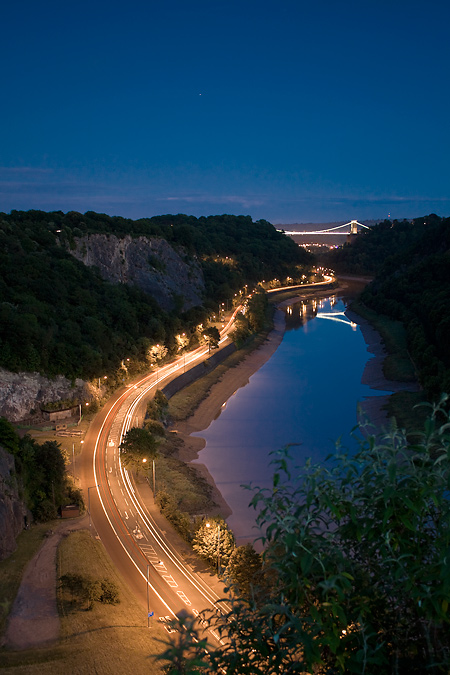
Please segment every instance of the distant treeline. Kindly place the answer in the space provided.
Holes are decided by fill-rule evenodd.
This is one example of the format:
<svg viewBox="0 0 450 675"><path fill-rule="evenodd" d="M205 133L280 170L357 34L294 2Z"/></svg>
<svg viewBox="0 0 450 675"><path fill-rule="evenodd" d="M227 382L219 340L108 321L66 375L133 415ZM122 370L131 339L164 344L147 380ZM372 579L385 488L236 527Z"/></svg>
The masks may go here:
<svg viewBox="0 0 450 675"><path fill-rule="evenodd" d="M374 281L366 288L361 299L367 306L394 319L402 321L406 328L409 351L418 371L421 383L429 399L435 399L443 392L450 392L450 218L441 218L434 214L410 221L385 221L356 237L354 242L327 256L326 263L337 271L358 274L375 274Z"/></svg>
<svg viewBox="0 0 450 675"><path fill-rule="evenodd" d="M135 221L91 212L79 213L33 211L0 213L0 366L12 371L35 371L51 376L62 374L70 378L92 378L115 372L125 357L144 365L150 346L164 342L169 352L176 349L175 335L183 331L192 336L196 325L204 321L218 303L231 298L245 284L253 284L266 278L289 276L295 278L313 260L310 256L265 221L253 222L250 217L225 215L197 218L184 215L168 215ZM75 237L96 233L164 238L172 245L196 256L204 274L206 290L203 304L183 314L164 312L152 297L135 287L105 282L96 270L85 266L69 253Z"/></svg>

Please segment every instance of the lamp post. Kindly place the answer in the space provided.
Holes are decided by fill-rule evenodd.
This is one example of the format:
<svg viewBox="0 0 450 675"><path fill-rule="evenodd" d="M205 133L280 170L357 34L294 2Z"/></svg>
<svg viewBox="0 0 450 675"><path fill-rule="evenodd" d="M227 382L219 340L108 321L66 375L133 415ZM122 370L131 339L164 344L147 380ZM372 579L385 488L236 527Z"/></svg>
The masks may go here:
<svg viewBox="0 0 450 675"><path fill-rule="evenodd" d="M100 378L98 378L98 379L98 387L100 390L101 382ZM103 375L103 379L106 380L107 378L106 374L104 377Z"/></svg>
<svg viewBox="0 0 450 675"><path fill-rule="evenodd" d="M147 626L149 629L150 625L150 621L149 602L149 569L150 565L147 564L147 594Z"/></svg>
<svg viewBox="0 0 450 675"><path fill-rule="evenodd" d="M153 458L152 462L153 474L153 492L155 498L156 490L155 471L155 461Z"/></svg>
<svg viewBox="0 0 450 675"><path fill-rule="evenodd" d="M89 528L91 528L91 521L90 502L90 489L96 488L100 486L99 485L98 483L97 485L88 487L88 504L89 522Z"/></svg>
<svg viewBox="0 0 450 675"><path fill-rule="evenodd" d="M220 560L220 531L221 533L220 527L220 523L218 523L218 536L217 555L218 573L219 577L221 575Z"/></svg>

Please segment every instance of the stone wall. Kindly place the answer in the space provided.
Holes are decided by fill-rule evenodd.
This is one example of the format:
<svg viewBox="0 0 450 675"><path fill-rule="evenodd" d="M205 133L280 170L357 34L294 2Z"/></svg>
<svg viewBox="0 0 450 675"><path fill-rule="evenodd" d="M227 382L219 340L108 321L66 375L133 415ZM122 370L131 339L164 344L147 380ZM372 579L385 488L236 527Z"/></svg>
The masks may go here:
<svg viewBox="0 0 450 675"><path fill-rule="evenodd" d="M169 399L176 393L182 389L211 371L237 349L235 345L232 341L216 351L212 352L210 357L206 360L200 363L186 372L181 374L166 385L162 390L165 396Z"/></svg>

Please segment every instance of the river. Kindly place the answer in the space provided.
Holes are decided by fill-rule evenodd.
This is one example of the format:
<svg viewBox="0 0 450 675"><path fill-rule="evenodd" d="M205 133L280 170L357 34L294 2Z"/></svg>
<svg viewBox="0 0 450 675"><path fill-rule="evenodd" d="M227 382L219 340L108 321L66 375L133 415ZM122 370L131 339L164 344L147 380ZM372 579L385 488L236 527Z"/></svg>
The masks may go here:
<svg viewBox="0 0 450 675"><path fill-rule="evenodd" d="M289 444L291 453L296 463L301 464L310 456L314 462L321 462L335 447L335 443L341 436L341 444L353 449L357 446L350 433L357 422L358 403L367 397L386 394L361 383L361 377L369 356L361 330L345 314L348 298L333 296L325 299L303 301L285 308L286 329L281 344L267 363L251 377L248 384L240 389L228 400L219 417L213 421L207 429L194 435L205 438L206 444L197 461L205 465L232 511L227 522L235 534L238 544L254 540L257 535L255 528L255 511L248 506L252 494L241 485L251 484L267 488L271 483L270 453Z"/></svg>

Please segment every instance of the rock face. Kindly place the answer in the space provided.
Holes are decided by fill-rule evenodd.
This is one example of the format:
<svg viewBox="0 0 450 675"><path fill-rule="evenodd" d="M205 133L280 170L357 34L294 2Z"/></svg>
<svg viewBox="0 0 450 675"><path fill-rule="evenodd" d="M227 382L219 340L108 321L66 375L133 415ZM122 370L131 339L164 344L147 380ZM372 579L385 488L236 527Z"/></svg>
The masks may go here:
<svg viewBox="0 0 450 675"><path fill-rule="evenodd" d="M84 399L89 398L88 386L82 379L77 379L74 386L64 376L59 376L54 379L49 379L36 373L13 373L0 368L0 415L5 417L13 423L34 416L39 409L41 403L77 398Z"/></svg>
<svg viewBox="0 0 450 675"><path fill-rule="evenodd" d="M204 290L204 278L200 267L195 259L188 259L178 252L165 239L127 236L121 239L113 235L95 234L75 239L75 249L69 250L74 256L88 266L96 266L105 280L114 283L125 283L135 285L153 297L163 309L185 311L192 307L202 304L202 297ZM77 380L73 388L69 380L61 376L51 380L36 373L12 373L0 368L0 414L13 423L35 417L34 411L39 411L40 404L67 399L82 399L90 398L89 385L81 380Z"/></svg>
<svg viewBox="0 0 450 675"><path fill-rule="evenodd" d="M133 238L129 236L120 239L114 235L94 234L75 239L76 248L69 250L71 254L88 266L96 266L105 280L115 283L125 283L135 285L155 298L159 305L166 310L175 308L180 297L181 312L202 303L204 280L200 266L194 259L185 257L170 246L166 240L155 237L151 238L141 237Z"/></svg>
<svg viewBox="0 0 450 675"><path fill-rule="evenodd" d="M5 558L15 551L16 547L16 537L22 531L25 522L26 510L24 505L19 496L17 482L15 476L15 464L13 456L0 447L0 560Z"/></svg>

